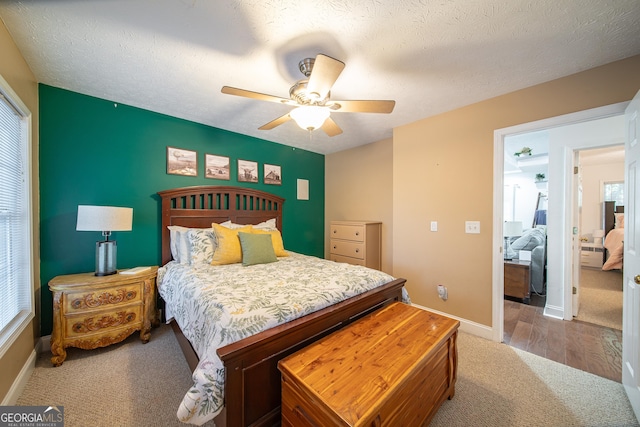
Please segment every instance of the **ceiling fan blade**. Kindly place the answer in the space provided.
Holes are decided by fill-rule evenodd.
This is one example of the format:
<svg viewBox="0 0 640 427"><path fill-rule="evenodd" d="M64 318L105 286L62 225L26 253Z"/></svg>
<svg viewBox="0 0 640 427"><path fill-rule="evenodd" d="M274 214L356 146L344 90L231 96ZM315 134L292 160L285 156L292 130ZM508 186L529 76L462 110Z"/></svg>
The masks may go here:
<svg viewBox="0 0 640 427"><path fill-rule="evenodd" d="M255 99L266 101L279 103L285 104L298 105L289 99L288 99L266 94L251 91L232 87L226 86L222 86L221 92L225 94L233 95Z"/></svg>
<svg viewBox="0 0 640 427"><path fill-rule="evenodd" d="M352 100L348 101L342 100L337 101L332 101L326 104L332 111L339 112L349 112L372 113L383 113L388 114L392 112L395 106L395 101L391 100Z"/></svg>
<svg viewBox="0 0 640 427"><path fill-rule="evenodd" d="M320 128L330 137L332 137L340 134L343 132L341 128L335 123L331 117L328 117Z"/></svg>
<svg viewBox="0 0 640 427"><path fill-rule="evenodd" d="M288 113L260 127L259 130L270 130L292 119Z"/></svg>
<svg viewBox="0 0 640 427"><path fill-rule="evenodd" d="M318 99L323 100L327 95L335 82L345 67L344 63L340 61L322 54L316 55L316 58L308 82L307 89L309 93L316 93L319 95Z"/></svg>

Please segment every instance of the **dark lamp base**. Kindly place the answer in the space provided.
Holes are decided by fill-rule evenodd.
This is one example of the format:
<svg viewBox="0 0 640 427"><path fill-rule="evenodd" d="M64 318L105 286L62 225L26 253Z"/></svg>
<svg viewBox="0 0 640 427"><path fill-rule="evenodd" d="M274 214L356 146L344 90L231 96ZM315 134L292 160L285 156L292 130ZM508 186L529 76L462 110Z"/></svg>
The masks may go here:
<svg viewBox="0 0 640 427"><path fill-rule="evenodd" d="M116 263L117 253L117 248L116 241L100 241L96 243L96 263L95 276L103 276L112 275L117 273Z"/></svg>

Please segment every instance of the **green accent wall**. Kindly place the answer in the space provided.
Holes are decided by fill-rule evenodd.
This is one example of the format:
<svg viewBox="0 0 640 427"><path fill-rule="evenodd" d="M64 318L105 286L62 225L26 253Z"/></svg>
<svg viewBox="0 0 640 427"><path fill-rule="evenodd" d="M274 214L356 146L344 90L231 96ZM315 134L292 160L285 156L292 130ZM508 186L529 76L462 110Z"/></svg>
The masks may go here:
<svg viewBox="0 0 640 427"><path fill-rule="evenodd" d="M118 242L118 268L160 264L160 200L156 192L172 188L199 185L237 185L273 193L285 199L283 215L283 239L287 250L320 257L324 257L324 156L319 154L231 132L157 113L41 84L39 88L40 138L39 164L40 192L42 310L41 335L50 335L52 328L52 295L47 286L48 281L58 275L95 271L95 242L102 239L100 232L76 232L77 206L81 204L133 207L133 230L129 232L114 232L111 237ZM167 146L197 151L197 177L166 174ZM231 157L231 180L220 180L204 178L205 153ZM237 182L237 159L258 162L259 183ZM281 166L282 185L263 184L264 163ZM309 179L310 201L300 201L296 199L297 179ZM301 130L300 138L307 137Z"/></svg>

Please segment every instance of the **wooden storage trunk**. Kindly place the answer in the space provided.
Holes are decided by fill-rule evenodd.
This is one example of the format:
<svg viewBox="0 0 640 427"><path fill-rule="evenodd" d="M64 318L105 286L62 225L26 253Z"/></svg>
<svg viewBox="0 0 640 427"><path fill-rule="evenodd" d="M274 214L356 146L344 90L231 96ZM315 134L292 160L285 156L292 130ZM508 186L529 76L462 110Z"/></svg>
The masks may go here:
<svg viewBox="0 0 640 427"><path fill-rule="evenodd" d="M429 422L445 399L453 397L457 370L457 354L456 341L459 322L403 303L394 303L336 332L280 361L278 366L282 374L282 426L381 426L420 425Z"/></svg>

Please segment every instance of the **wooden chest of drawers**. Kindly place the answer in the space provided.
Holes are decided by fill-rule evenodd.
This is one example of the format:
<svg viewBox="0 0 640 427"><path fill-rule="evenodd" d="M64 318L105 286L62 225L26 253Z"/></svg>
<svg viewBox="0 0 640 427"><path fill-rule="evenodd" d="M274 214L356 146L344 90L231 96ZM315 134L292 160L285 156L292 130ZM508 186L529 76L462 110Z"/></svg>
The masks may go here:
<svg viewBox="0 0 640 427"><path fill-rule="evenodd" d="M92 349L105 346L122 341L134 332L139 330L141 339L145 344L150 338L151 323L157 321L155 298L157 267L153 267L148 270L134 275L117 274L99 277L91 273L75 274L56 277L49 282L49 287L53 294L53 328L51 339L52 364L59 367L66 358L66 347L75 347L86 349Z"/></svg>
<svg viewBox="0 0 640 427"><path fill-rule="evenodd" d="M394 303L328 336L280 361L278 365L282 375L282 426L418 426L429 422L445 399L453 397L457 371L457 351L456 344L458 321L401 303Z"/></svg>
<svg viewBox="0 0 640 427"><path fill-rule="evenodd" d="M360 265L380 270L381 266L381 222L363 221L331 221L330 226L330 250L329 259L334 261Z"/></svg>

